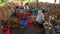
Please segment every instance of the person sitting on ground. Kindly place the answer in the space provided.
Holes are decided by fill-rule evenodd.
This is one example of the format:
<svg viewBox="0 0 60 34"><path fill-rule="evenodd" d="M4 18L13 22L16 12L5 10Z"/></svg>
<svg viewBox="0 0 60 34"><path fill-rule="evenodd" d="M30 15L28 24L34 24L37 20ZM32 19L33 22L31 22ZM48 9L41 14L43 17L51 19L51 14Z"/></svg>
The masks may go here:
<svg viewBox="0 0 60 34"><path fill-rule="evenodd" d="M36 18L36 22L35 20L36 24L37 24L41 27L39 28L43 28L44 18L45 20L44 16L44 12L46 11L42 10L38 10L38 14Z"/></svg>

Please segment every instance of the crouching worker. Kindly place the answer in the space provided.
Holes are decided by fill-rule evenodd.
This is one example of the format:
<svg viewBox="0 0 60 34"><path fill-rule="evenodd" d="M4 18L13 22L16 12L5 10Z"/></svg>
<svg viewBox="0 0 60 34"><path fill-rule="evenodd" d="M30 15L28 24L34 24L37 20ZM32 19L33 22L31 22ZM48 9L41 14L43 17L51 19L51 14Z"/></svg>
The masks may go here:
<svg viewBox="0 0 60 34"><path fill-rule="evenodd" d="M44 18L44 12L46 11L42 10L38 10L38 14L36 18L35 25L39 25L40 28L43 28Z"/></svg>

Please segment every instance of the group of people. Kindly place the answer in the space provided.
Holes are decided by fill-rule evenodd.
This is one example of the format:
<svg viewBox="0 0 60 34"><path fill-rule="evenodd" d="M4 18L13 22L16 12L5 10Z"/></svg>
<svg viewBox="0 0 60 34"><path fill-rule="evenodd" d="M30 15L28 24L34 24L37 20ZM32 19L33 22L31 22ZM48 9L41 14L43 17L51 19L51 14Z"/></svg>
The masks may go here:
<svg viewBox="0 0 60 34"><path fill-rule="evenodd" d="M34 15L35 18L34 19L36 20L34 21L34 25L38 25L39 27L43 29L44 28L46 34L54 34L55 33L55 34L60 34L60 21L58 23L55 23L55 21L54 18L51 19L49 18L49 20L47 22L45 21L45 14L44 13L46 13L45 10L42 9L40 9L38 11L35 8L33 8L30 11L29 6L27 2L24 6L24 10L26 10L27 11L27 13L26 12L24 13L26 15L26 14L28 15L27 13L30 13L30 15L29 16L31 16L32 15L33 16ZM18 14L19 19L21 19L21 17L19 17L19 15L21 16L22 13L23 13L23 11L20 11L19 7L17 6L16 9L19 9L19 10L16 10L14 11L14 8L11 10L11 17L17 17L17 14ZM21 13L19 14L19 13ZM53 33L53 32L55 32ZM31 18L31 17L30 18Z"/></svg>
<svg viewBox="0 0 60 34"><path fill-rule="evenodd" d="M33 15L34 15L33 13L37 11L34 8L30 10L27 7L30 7L28 6L28 3L25 4L24 9L21 9L20 6L18 6L13 4L14 7L11 8L11 13L10 14L12 15L9 17L9 19L7 19L8 21L7 22L9 22L9 24L7 25L8 26L10 23L11 25L14 25L12 23L14 18L20 19L18 20L18 23L19 21L26 20L29 22L29 21L31 22L34 21L34 16ZM3 23L4 21L3 20L1 24L4 25L4 28L7 23ZM12 21L11 21L11 18L12 18ZM14 23L17 24L17 23ZM33 12L33 11L35 11ZM10 22L11 21L11 23ZM27 5L27 6L26 5ZM9 20L10 20L10 21ZM30 20L31 20L31 21ZM16 21L15 21L16 22ZM12 27L13 27L13 26Z"/></svg>

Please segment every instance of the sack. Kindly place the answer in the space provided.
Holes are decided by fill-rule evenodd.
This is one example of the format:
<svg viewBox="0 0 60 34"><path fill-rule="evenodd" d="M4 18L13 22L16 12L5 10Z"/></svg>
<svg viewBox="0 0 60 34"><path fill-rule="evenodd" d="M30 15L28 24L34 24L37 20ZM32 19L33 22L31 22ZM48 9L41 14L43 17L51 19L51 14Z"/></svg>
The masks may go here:
<svg viewBox="0 0 60 34"><path fill-rule="evenodd" d="M29 18L28 20L28 24L33 24L34 23L34 19L33 18Z"/></svg>
<svg viewBox="0 0 60 34"><path fill-rule="evenodd" d="M24 20L21 20L20 22L20 26L28 26L28 21Z"/></svg>

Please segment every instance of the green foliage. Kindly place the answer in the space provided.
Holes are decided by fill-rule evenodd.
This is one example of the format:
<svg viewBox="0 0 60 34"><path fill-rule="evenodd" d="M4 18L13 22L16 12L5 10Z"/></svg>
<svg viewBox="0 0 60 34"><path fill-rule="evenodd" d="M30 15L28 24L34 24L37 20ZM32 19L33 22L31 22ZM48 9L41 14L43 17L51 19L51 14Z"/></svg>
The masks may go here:
<svg viewBox="0 0 60 34"><path fill-rule="evenodd" d="M1 0L0 4L0 8L1 6L5 6L3 5L8 1L6 0Z"/></svg>
<svg viewBox="0 0 60 34"><path fill-rule="evenodd" d="M27 0L22 0L23 2Z"/></svg>
<svg viewBox="0 0 60 34"><path fill-rule="evenodd" d="M35 2L37 0L21 0L24 2Z"/></svg>

